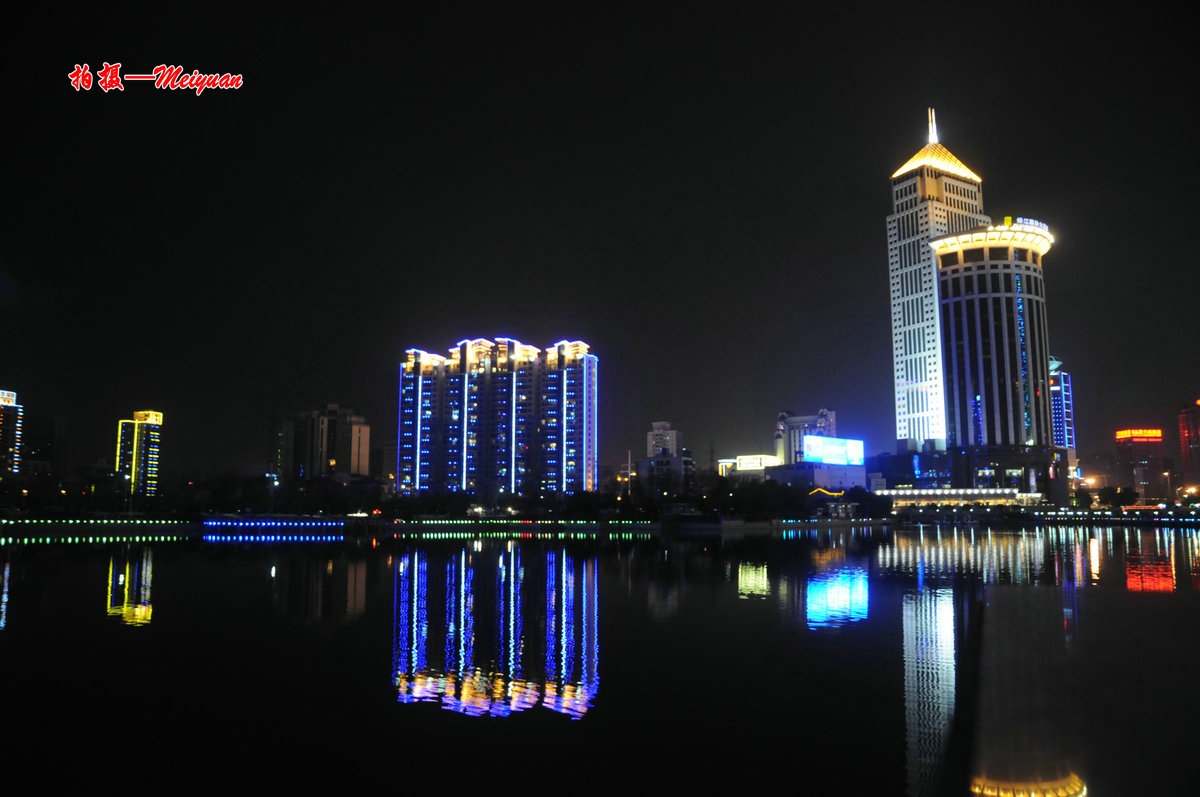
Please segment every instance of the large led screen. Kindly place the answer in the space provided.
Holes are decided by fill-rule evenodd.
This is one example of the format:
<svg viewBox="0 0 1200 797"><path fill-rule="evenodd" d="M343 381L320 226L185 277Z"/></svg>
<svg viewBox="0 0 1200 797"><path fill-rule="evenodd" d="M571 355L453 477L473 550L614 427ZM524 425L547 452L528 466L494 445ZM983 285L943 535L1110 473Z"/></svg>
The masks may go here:
<svg viewBox="0 0 1200 797"><path fill-rule="evenodd" d="M864 465L864 442L860 440L838 438L813 435L805 435L802 440L803 453L804 461L815 462L833 465Z"/></svg>

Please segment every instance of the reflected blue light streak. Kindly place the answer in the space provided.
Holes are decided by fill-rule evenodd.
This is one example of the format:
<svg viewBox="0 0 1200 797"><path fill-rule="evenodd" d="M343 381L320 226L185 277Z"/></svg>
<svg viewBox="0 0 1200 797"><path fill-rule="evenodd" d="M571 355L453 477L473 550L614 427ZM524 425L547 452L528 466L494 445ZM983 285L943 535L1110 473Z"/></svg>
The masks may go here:
<svg viewBox="0 0 1200 797"><path fill-rule="evenodd" d="M817 574L809 578L806 588L806 618L809 627L814 629L836 627L866 619L868 615L869 593L867 572L860 568L842 568L837 570Z"/></svg>

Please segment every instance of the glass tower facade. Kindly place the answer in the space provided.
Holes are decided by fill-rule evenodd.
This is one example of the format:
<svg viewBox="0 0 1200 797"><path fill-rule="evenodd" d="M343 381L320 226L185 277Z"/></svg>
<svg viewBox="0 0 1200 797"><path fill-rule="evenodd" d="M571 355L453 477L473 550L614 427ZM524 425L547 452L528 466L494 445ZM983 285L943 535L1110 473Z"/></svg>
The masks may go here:
<svg viewBox="0 0 1200 797"><path fill-rule="evenodd" d="M941 330L939 320L937 271L928 242L935 238L990 224L990 218L983 215L982 180L939 143L933 109L929 110L928 143L891 176L893 211L887 218L887 231L893 346L896 433L899 450L945 449L947 433Z"/></svg>

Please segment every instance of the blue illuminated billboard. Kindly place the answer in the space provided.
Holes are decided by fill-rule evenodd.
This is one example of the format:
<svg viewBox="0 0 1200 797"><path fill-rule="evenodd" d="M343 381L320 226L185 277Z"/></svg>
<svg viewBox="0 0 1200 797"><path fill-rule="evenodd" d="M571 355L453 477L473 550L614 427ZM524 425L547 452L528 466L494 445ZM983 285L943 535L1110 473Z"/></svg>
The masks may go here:
<svg viewBox="0 0 1200 797"><path fill-rule="evenodd" d="M832 465L865 465L864 448L864 442L860 440L812 435L805 435L802 439L803 460L807 462L816 462Z"/></svg>

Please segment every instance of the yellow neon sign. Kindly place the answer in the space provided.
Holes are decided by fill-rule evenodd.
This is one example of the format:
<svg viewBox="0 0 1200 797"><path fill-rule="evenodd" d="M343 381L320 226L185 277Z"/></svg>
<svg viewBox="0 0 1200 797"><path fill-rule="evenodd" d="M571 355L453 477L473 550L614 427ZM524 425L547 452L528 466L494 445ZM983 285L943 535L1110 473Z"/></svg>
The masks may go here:
<svg viewBox="0 0 1200 797"><path fill-rule="evenodd" d="M1132 429L1120 430L1116 432L1115 439L1118 441L1130 439L1135 441L1160 440L1163 433L1161 429Z"/></svg>

